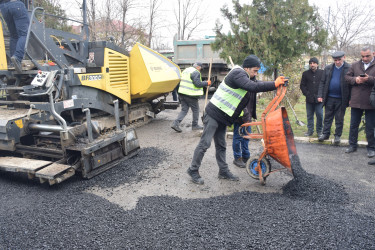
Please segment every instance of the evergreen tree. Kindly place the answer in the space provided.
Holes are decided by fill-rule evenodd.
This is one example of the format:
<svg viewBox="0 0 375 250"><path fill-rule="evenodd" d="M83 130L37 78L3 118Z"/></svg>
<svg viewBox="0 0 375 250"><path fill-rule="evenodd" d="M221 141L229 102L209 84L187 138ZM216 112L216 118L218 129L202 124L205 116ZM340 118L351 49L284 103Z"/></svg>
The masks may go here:
<svg viewBox="0 0 375 250"><path fill-rule="evenodd" d="M213 50L217 51L221 50L220 57L225 58L232 57L235 63L240 64L247 55L254 54L259 57L268 69L266 73L271 74L274 72L276 78L277 74L276 69L280 66L290 63L299 58L304 54L318 54L326 47L327 33L323 27L323 23L316 9L308 4L308 0L253 0L252 5L241 5L238 0L232 0L234 13L229 12L227 5L220 9L224 16L230 23L231 31L226 34L221 33L222 26L217 23L215 28L216 32L216 39L212 46Z"/></svg>

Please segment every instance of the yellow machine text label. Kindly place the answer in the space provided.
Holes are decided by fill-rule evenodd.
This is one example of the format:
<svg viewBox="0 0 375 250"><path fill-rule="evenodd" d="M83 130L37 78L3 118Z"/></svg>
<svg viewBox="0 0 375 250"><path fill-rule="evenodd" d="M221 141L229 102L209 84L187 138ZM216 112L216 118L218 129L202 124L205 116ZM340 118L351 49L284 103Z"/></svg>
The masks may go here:
<svg viewBox="0 0 375 250"><path fill-rule="evenodd" d="M97 75L82 75L81 77L81 81L94 81L101 80L103 76L101 75L103 74L99 74Z"/></svg>

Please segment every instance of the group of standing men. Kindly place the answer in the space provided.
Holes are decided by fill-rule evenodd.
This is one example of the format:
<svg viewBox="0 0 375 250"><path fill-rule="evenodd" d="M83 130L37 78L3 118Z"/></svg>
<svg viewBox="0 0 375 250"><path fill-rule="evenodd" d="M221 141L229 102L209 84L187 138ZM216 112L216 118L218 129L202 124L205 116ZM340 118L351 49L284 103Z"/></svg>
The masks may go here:
<svg viewBox="0 0 375 250"><path fill-rule="evenodd" d="M343 129L345 112L347 107L351 107L351 115L349 137L349 146L344 153L351 153L356 151L358 146L358 133L359 127L363 113L365 113L365 129L367 141L367 155L370 159L375 156L375 71L374 50L370 47L365 47L361 49L361 60L357 61L350 65L345 61L345 53L342 51L337 51L332 54L333 63L327 66L322 70L318 68L318 59L314 57L309 60L309 70L303 72L300 87L303 93L306 97L306 110L307 114L308 130L305 134L307 136L312 136L314 132L314 113L316 117L316 131L318 135L318 141L323 141L329 139L333 120L335 120L334 144L339 145ZM370 164L375 164L375 159L367 163ZM323 117L323 106L325 107L324 118ZM370 100L370 93L373 98Z"/></svg>

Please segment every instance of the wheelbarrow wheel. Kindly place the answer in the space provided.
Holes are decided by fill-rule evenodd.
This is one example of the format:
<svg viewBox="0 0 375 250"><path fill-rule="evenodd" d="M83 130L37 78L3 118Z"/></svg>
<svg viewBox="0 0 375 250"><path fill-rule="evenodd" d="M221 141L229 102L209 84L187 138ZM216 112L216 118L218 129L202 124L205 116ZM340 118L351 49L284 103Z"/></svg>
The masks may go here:
<svg viewBox="0 0 375 250"><path fill-rule="evenodd" d="M258 167L258 161L259 157L253 156L254 157L250 157L246 164L246 169L249 175L253 178L259 180L259 174L258 170L256 170L257 165ZM265 158L262 158L260 162L261 167L262 171L262 176L266 175L267 174L270 172L271 166L269 160ZM265 182L265 178L263 176L263 178Z"/></svg>

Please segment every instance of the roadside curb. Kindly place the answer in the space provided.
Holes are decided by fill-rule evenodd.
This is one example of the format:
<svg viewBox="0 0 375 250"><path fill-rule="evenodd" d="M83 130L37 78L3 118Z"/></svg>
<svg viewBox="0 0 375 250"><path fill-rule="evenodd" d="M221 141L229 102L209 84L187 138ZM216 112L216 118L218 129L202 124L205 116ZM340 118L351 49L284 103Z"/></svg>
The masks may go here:
<svg viewBox="0 0 375 250"><path fill-rule="evenodd" d="M318 141L318 138L310 137L294 137L295 142L304 143L323 144L327 145L338 146L346 147L350 145L349 144L348 140L341 139L341 141L339 145L334 145L333 142L333 138L325 141L321 142ZM358 141L358 147L365 147L367 146L367 142L363 141ZM227 133L226 137L232 139L233 137L233 132L227 132ZM260 139L255 139L258 140Z"/></svg>

